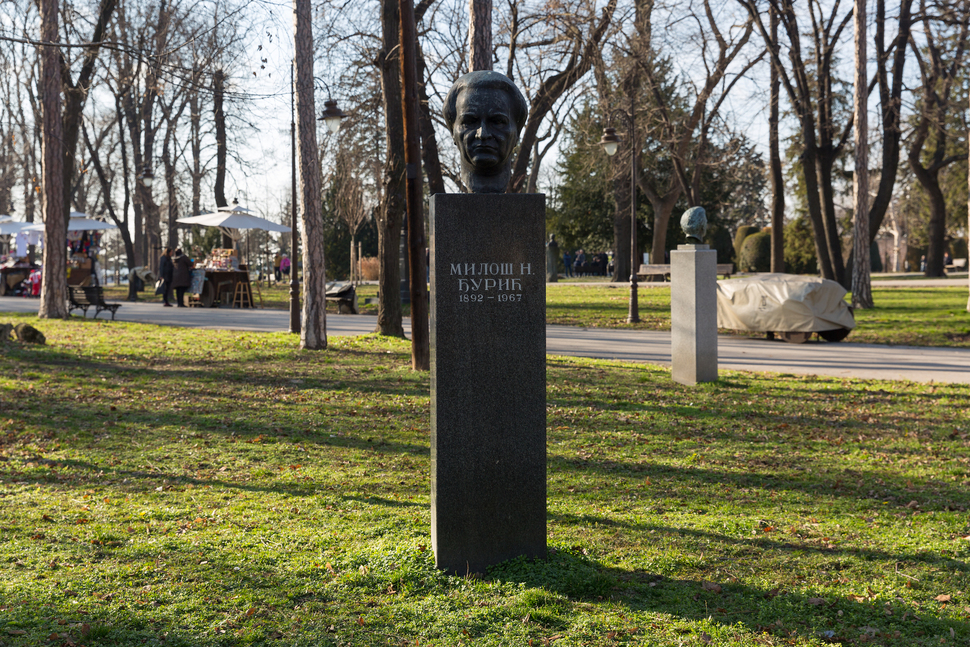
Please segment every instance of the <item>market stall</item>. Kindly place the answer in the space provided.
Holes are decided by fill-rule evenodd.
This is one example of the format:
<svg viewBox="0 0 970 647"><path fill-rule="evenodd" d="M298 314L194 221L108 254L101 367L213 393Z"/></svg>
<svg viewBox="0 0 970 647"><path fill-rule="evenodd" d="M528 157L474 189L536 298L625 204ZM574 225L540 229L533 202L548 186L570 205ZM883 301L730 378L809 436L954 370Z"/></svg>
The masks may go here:
<svg viewBox="0 0 970 647"><path fill-rule="evenodd" d="M235 250L218 248L213 250L204 261L196 263L189 292L190 296L189 306L212 307L218 305L230 307L254 307L251 285L248 271L239 265Z"/></svg>
<svg viewBox="0 0 970 647"><path fill-rule="evenodd" d="M209 307L216 305L236 307L255 307L249 273L240 263L235 249L214 249L203 263L196 263L190 294L190 305ZM180 218L176 221L183 224L216 227L235 241L239 240L243 229L256 229L279 233L291 232L290 228L250 214L248 209L237 206L232 208L197 216Z"/></svg>
<svg viewBox="0 0 970 647"><path fill-rule="evenodd" d="M67 244L68 248L67 281L68 286L87 286L99 284L98 269L98 259L101 249L101 242L103 231L110 229L117 229L116 225L88 218L81 212L72 212L68 224Z"/></svg>
<svg viewBox="0 0 970 647"><path fill-rule="evenodd" d="M13 221L7 216L0 219L0 234L9 248L9 253L0 257L0 296L29 296L33 293L35 283L39 290L39 265L30 261L28 254L28 246L39 242L41 233L38 226L31 223Z"/></svg>

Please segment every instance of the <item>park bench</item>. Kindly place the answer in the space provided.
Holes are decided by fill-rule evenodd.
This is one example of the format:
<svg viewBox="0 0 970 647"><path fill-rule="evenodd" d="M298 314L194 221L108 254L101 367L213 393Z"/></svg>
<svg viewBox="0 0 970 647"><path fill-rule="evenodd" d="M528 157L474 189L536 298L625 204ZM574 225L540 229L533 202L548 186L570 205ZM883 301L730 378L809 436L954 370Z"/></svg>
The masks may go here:
<svg viewBox="0 0 970 647"><path fill-rule="evenodd" d="M69 314L75 309L81 309L85 318L88 307L92 307L97 308L94 317L95 319L101 311L109 311L114 321L117 309L123 304L117 303L105 303L103 288L99 286L76 287L68 286L68 300Z"/></svg>
<svg viewBox="0 0 970 647"><path fill-rule="evenodd" d="M359 314L357 296L355 286L352 284L339 285L335 283L327 286L326 293L326 301L333 302L337 304L339 314Z"/></svg>
<svg viewBox="0 0 970 647"><path fill-rule="evenodd" d="M652 276L661 276L666 281L670 281L670 264L641 264L638 271L638 277L644 278ZM716 273L729 279L734 272L734 265L730 263L725 264L717 264L716 268Z"/></svg>
<svg viewBox="0 0 970 647"><path fill-rule="evenodd" d="M953 259L952 263L944 269L951 271L960 270L966 270L968 265L968 258L957 258Z"/></svg>

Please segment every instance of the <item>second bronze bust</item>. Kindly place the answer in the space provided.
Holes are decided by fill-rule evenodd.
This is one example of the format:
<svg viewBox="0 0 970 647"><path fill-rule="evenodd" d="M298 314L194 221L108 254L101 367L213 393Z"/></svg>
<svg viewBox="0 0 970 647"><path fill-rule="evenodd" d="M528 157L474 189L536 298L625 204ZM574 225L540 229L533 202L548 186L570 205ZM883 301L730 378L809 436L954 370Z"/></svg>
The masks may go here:
<svg viewBox="0 0 970 647"><path fill-rule="evenodd" d="M451 88L445 100L443 114L460 152L462 181L470 193L505 193L511 174L511 156L518 143L520 130L524 126L528 111L527 103L519 90L505 75L491 71L476 71L460 77Z"/></svg>

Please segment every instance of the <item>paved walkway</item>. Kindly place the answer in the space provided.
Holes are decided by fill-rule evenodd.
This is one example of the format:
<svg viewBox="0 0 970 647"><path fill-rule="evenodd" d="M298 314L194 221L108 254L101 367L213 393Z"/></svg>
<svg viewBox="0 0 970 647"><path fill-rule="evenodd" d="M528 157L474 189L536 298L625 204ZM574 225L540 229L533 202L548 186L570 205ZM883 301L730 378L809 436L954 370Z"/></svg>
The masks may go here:
<svg viewBox="0 0 970 647"><path fill-rule="evenodd" d="M858 378L970 384L970 349L891 346L869 344L812 342L799 345L782 342L721 335L718 343L719 367L725 369ZM547 329L547 352L551 355L612 359L670 365L670 332L584 328L550 325ZM275 332L284 332L288 330L289 312L281 310L166 308L157 303L125 302L117 313L117 320L196 328ZM374 332L377 317L364 315L334 315L327 316L328 334L336 336L357 335ZM12 297L0 297L0 312L36 313L39 301ZM110 314L102 313L99 319L110 319ZM405 320L405 330L410 333L410 322Z"/></svg>

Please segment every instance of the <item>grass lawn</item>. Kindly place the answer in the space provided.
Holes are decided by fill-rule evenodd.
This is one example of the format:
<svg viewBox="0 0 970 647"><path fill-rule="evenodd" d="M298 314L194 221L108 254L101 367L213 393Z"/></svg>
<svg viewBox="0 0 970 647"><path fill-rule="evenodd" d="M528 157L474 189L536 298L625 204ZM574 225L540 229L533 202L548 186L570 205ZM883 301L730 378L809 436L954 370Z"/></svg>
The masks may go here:
<svg viewBox="0 0 970 647"><path fill-rule="evenodd" d="M429 532L429 375L412 373L407 343L374 337L336 338L327 352L299 352L292 336L193 330L87 320L50 320L6 314L3 321L30 321L48 336L47 346L6 345L0 367L0 646L236 645L634 645L669 646L858 645L929 646L970 644L970 387L723 372L719 383L691 389L671 382L666 368L552 357L548 362L548 560L506 562L477 579L444 576L434 569Z"/></svg>

